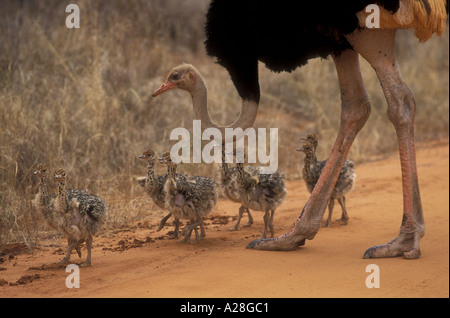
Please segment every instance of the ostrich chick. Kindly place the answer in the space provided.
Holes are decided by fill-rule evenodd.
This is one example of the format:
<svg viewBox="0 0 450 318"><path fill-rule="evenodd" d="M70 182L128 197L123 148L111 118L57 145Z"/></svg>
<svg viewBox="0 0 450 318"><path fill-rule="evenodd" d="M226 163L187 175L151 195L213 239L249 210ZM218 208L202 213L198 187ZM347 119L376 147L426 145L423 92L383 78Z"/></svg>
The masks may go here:
<svg viewBox="0 0 450 318"><path fill-rule="evenodd" d="M68 237L68 245L72 244L77 240L71 236L78 234L79 230L78 227L67 220L65 215L58 212L55 208L54 201L56 197L54 194L49 194L48 189L48 184L47 167L43 164L39 164L34 172L34 173L40 180L38 193L32 203L37 212L43 216L47 224L53 229L63 233ZM64 201L67 196L70 201L75 195L83 193L85 191L75 190L66 190L65 192ZM81 251L79 246L76 246L76 251L79 257L81 257Z"/></svg>
<svg viewBox="0 0 450 318"><path fill-rule="evenodd" d="M329 212L325 227L331 227L331 219L334 206L334 200L337 200L341 206L342 210L342 217L336 221L341 221L341 225L346 225L349 219L346 208L345 197L346 194L353 190L354 184L355 184L356 174L354 170L354 161L346 160L342 168L333 190L328 206ZM307 189L311 194L319 178L326 163L326 160L318 163L315 152L318 144L316 135L310 135L303 140L306 140L303 146L296 151L301 151L305 153L305 156L303 170L303 178L305 181Z"/></svg>
<svg viewBox="0 0 450 318"><path fill-rule="evenodd" d="M139 184L144 187L150 197L154 203L160 208L166 210L165 200L166 194L164 190L164 186L167 180L168 174L161 175L159 176L155 176L154 165L156 158L155 152L149 148L148 150L138 157L141 159L147 160L147 177L138 180ZM160 224L157 231L160 231L164 226L167 221L171 216L170 213L161 219ZM185 182L186 176L185 174L177 173L176 176L179 181ZM179 237L176 230L171 237L172 238Z"/></svg>
<svg viewBox="0 0 450 318"><path fill-rule="evenodd" d="M139 156L139 159L147 160L147 177L138 180L139 184L144 187L154 204L155 204L162 209L166 209L165 204L165 198L164 185L167 179L167 175L155 176L154 169L154 165L156 158L155 154L153 150L149 149ZM171 216L170 212L169 214L162 218L158 227L157 231L160 231L164 226L167 221Z"/></svg>
<svg viewBox="0 0 450 318"><path fill-rule="evenodd" d="M178 232L179 220L184 219L190 220L190 224L183 229L182 234L185 234L184 238L180 241L185 242L189 241L193 230L195 230L196 243L205 235L203 224L204 218L213 211L217 203L218 199L217 185L215 181L209 178L200 176L188 176L185 180L178 178L176 173L177 165L171 159L170 152L166 152L160 159L160 162L168 165L168 177L164 186L164 190L166 194L166 198L165 203L170 212L175 218L175 232ZM199 237L197 229L200 226L201 233Z"/></svg>
<svg viewBox="0 0 450 318"><path fill-rule="evenodd" d="M74 197L68 202L65 193L66 174L63 168L55 172L55 178L58 184L59 193L53 203L57 212L63 215L66 222L65 224L70 224L70 231L67 233L70 239L65 256L59 263L65 264L69 263L71 251L75 248L79 247L83 242L86 242L87 252L87 257L84 263L81 264L82 267L92 266L91 257L91 253L93 237L105 222L107 214L107 205L105 201L97 196L82 192Z"/></svg>
<svg viewBox="0 0 450 318"><path fill-rule="evenodd" d="M266 238L269 230L272 238L274 234L274 228L273 221L276 208L282 203L286 197L287 193L285 185L285 180L286 176L284 172L276 172L272 174L261 174L258 169L245 169L244 164L238 162L236 166L238 173L237 181L238 185L238 190L241 194L241 201L243 205L251 209L264 212L264 220L265 226L262 238Z"/></svg>
<svg viewBox="0 0 450 318"><path fill-rule="evenodd" d="M229 167L226 161L226 155L225 148L226 147L222 146L222 164L219 169L219 184L223 195L229 200L241 204L239 211L238 218L234 226L229 230L234 231L238 230L240 221L245 211L248 215L248 223L243 226L246 227L253 225L253 218L248 207L244 206L242 199L239 182L239 172L237 167ZM248 166L246 170L251 174L256 174L256 168ZM220 147L217 144L216 147Z"/></svg>

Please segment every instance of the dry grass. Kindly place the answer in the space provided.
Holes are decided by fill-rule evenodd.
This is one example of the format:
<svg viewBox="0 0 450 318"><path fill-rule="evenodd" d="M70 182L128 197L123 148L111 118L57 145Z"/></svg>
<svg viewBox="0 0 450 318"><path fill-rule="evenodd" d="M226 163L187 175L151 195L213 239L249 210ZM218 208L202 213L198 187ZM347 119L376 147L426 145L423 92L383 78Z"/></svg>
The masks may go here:
<svg viewBox="0 0 450 318"><path fill-rule="evenodd" d="M136 157L149 146L160 153L170 148L169 134L172 128L183 126L191 130L193 114L188 96L183 92L171 92L152 100L151 93L158 87L166 73L179 62L195 64L204 76L209 89L210 110L214 119L223 124L231 122L238 116L240 101L225 70L206 57L202 46L204 17L208 1L189 0L77 1L81 11L81 29L68 30L64 24L66 3L62 1L4 1L0 3L0 244L19 240L33 246L44 227L39 216L34 214L30 201L35 196L37 181L31 172L38 163L44 162L52 169L63 167L68 171L69 187L90 189L106 199L110 207L109 226L120 226L152 215L154 208L134 180L135 175L145 175L145 164ZM325 159L334 139L339 125L340 107L338 84L331 60L313 60L307 66L290 74L272 74L261 65L261 83L262 99L256 127L279 127L280 154L279 167L293 179L299 176L301 158L295 150L299 136L311 132L317 132L321 138L318 156ZM412 32L400 32L398 44L398 52L404 78L415 93L417 104L417 140L429 140L448 136L448 31L442 38L434 38L422 46L417 44ZM396 149L395 133L387 119L385 101L375 75L369 65L361 63L373 110L369 121L355 142L349 157L359 162ZM216 167L209 165L183 165L184 172L213 176ZM157 166L158 172L163 172L164 168Z"/></svg>

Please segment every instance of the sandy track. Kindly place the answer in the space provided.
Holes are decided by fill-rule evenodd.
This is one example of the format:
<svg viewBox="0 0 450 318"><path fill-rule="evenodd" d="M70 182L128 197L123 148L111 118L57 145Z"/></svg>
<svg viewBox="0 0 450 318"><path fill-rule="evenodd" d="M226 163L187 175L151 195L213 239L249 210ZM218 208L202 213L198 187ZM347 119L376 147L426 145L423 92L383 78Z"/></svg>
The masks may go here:
<svg viewBox="0 0 450 318"><path fill-rule="evenodd" d="M361 164L356 167L357 181L355 190L348 195L347 204L350 220L346 227L333 223L332 228L321 228L315 239L293 252L268 252L245 249L246 244L260 235L263 229L262 213L254 212L255 224L236 232L227 231L233 223L232 217L236 216L238 205L221 199L212 219L207 220L206 238L198 244L181 244L161 236L171 230L171 226L160 233L155 231L159 216L127 231L105 234L94 240L93 267L80 269L80 289L67 289L65 283L67 275L64 268L51 265L62 258L57 249L64 248L65 240L58 241L59 246L41 247L30 253L23 253L12 257L2 256L0 281L9 282L0 288L0 297L291 297L449 297L449 163L448 140L430 145L419 145L417 153L419 177L427 231L421 245L422 256L419 260L389 259L363 260L362 253L370 246L387 242L397 235L401 220L402 208L400 165L396 153L384 160ZM291 226L309 196L301 179L288 182L288 197L275 216L276 235L284 234ZM380 289L370 289L365 286L368 264L377 264L380 270ZM340 217L340 207L336 205L334 219ZM15 285L20 278L26 283Z"/></svg>

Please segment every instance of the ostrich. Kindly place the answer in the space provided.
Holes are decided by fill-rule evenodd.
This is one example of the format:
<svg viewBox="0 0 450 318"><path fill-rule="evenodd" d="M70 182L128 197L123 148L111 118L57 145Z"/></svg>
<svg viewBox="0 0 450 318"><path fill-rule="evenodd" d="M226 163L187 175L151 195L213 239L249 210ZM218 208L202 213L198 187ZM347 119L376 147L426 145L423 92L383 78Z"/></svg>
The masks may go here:
<svg viewBox="0 0 450 318"><path fill-rule="evenodd" d="M248 207L244 206L240 189L239 180L239 172L238 167L234 167L230 168L227 163L225 158L226 156L225 148L223 145L222 150L222 164L219 170L219 182L222 192L225 197L231 201L242 204L241 205L238 212L238 218L234 226L229 230L237 231L239 227L240 222L244 212L246 212L248 216L248 222L243 226L246 227L253 225L253 218ZM248 167L253 175L255 173L254 168L249 166Z"/></svg>
<svg viewBox="0 0 450 318"><path fill-rule="evenodd" d="M170 152L166 152L160 159L160 162L168 165L168 176L164 188L166 195L165 203L166 207L175 218L175 233L178 233L179 219L190 219L190 224L183 229L182 234L186 233L181 242L189 242L193 230L194 230L197 243L205 234L203 223L205 217L210 214L217 204L218 198L217 185L215 181L209 178L200 176L188 176L185 180L177 178L176 170L178 165L171 160ZM200 226L201 234L199 237L197 227Z"/></svg>
<svg viewBox="0 0 450 318"><path fill-rule="evenodd" d="M165 92L174 88L182 89L190 93L192 98L194 111L198 114L198 118L202 118L202 127L205 123L219 127L214 124L209 116L206 103L207 99L207 89L203 79L195 67L189 64L181 64L172 69L167 76L165 82L151 95L155 97ZM248 222L245 226L249 226L254 223L252 216L248 207L242 205L241 194L238 189L238 185L237 181L238 175L238 171L236 167L230 169L225 159L225 149L224 144L221 146L215 145L218 149L220 146L222 153L222 164L219 170L219 184L223 194L228 199L237 203L241 203L239 210L238 218L236 223L230 230L237 230L244 211L248 216Z"/></svg>
<svg viewBox="0 0 450 318"><path fill-rule="evenodd" d="M300 137L300 141L304 141L309 144L312 145L313 149L312 157L311 158L312 162L310 163L315 164L317 164L318 161L316 156L316 152L318 145L318 136L315 134L310 134L305 137ZM311 189L310 193L312 191Z"/></svg>
<svg viewBox="0 0 450 318"><path fill-rule="evenodd" d="M164 190L164 186L167 180L168 174L161 175L159 176L155 176L154 169L154 163L156 159L155 152L151 149L149 149L139 156L139 159L147 160L147 177L138 179L138 183L145 189L152 200L158 207L165 210L166 208L165 202L166 194ZM164 227L166 222L171 217L170 213L161 219L160 224L157 230L158 232ZM179 182L185 183L187 175L180 173L176 173L176 177ZM171 237L176 238L178 234L176 230Z"/></svg>
<svg viewBox="0 0 450 318"><path fill-rule="evenodd" d="M65 234L69 237L68 242L68 246L64 258L58 263L65 264L69 263L71 251L78 248L84 242L86 242L87 252L86 260L80 265L83 267L92 266L91 253L93 237L105 221L107 213L107 206L105 201L97 196L80 191L77 195L73 196L70 201L66 195L65 185L66 181L66 173L64 169L55 170L55 178L58 184L58 195L51 204L54 206L55 212L62 216L64 223L59 225L65 230Z"/></svg>
<svg viewBox="0 0 450 318"><path fill-rule="evenodd" d="M154 170L154 163L156 159L155 154L153 150L149 149L139 156L140 159L146 159L148 164L147 165L147 177L138 179L138 183L145 189L152 200L156 205L162 209L166 209L165 204L165 198L164 185L167 178L167 174L155 177ZM169 214L162 218L158 227L157 231L160 231L164 226L167 221L171 216L170 212Z"/></svg>
<svg viewBox="0 0 450 318"><path fill-rule="evenodd" d="M349 218L346 210L345 195L353 189L355 181L356 175L354 171L354 161L346 160L343 166L333 190L328 206L329 214L324 227L331 227L331 219L334 206L334 201L337 200L342 209L342 217L336 221L341 221L341 225L346 225ZM308 190L311 194L319 178L326 163L326 159L325 161L318 162L316 156L315 151L317 147L318 140L316 135L309 135L305 139L306 141L302 147L297 149L297 151L301 151L305 153L303 172L303 178L305 182Z"/></svg>
<svg viewBox="0 0 450 318"><path fill-rule="evenodd" d="M283 202L287 194L285 186L285 174L282 172L276 172L272 174L260 174L259 172L253 173L244 170L244 164L238 162L237 165L238 176L237 178L238 190L241 194L241 201L243 205L254 210L264 212L264 220L265 226L262 238L266 238L269 230L270 230L272 238L274 234L274 230L273 221L276 208Z"/></svg>
<svg viewBox="0 0 450 318"><path fill-rule="evenodd" d="M231 230L237 230L244 212L248 212L249 220L246 226L252 225L253 221L249 208L259 211L265 212L265 229L263 237L267 237L267 231L270 225L271 234L273 235L273 219L275 210L284 200L286 196L286 192L284 180L286 176L281 172L276 172L272 174L260 174L256 167L245 167L245 172L243 164L239 164L230 170L225 160L225 150L222 145L222 166L220 170L220 183L224 196L235 202L241 203L237 221ZM194 111L197 114L201 114L200 118L206 117L206 122L210 124L211 120L207 111L207 89L204 80L196 68L189 64L182 64L172 69L167 76L166 80L155 92L152 96L157 96L162 93L174 88L178 88L189 92L192 98Z"/></svg>
<svg viewBox="0 0 450 318"><path fill-rule="evenodd" d="M54 203L56 196L53 194L49 194L48 189L48 184L47 167L43 164L39 164L34 172L34 173L40 180L37 194L35 198L32 202L32 204L36 210L43 216L46 222L51 228L64 233L68 236L68 245L75 243L75 239L71 237L74 234L78 233L79 231L78 227L69 220L67 219L65 214L57 213ZM71 201L75 195L87 193L85 190L77 190L71 189L65 191L64 200L67 200ZM75 248L79 257L81 257L81 251L79 246L76 246Z"/></svg>
<svg viewBox="0 0 450 318"><path fill-rule="evenodd" d="M258 77L258 60L274 72L291 71L307 63L309 59L317 57L325 58L331 55L335 64L341 92L342 111L340 128L327 162L314 190L291 230L277 238L256 240L248 243L247 248L266 250L294 250L305 243L306 239L313 240L319 229L321 220L348 152L356 136L368 119L370 112L370 102L365 89L359 66L359 54L370 63L377 75L387 101L389 118L396 131L401 163L404 208L400 231L397 237L388 243L371 247L364 252L363 258L402 257L412 259L420 257L420 241L425 231L423 212L419 189L415 154L414 133L415 102L412 92L403 81L395 55L395 37L397 29L415 29L417 38L421 41L426 41L435 33L439 35L446 29L447 9L447 0L377 0L343 1L328 0L318 1L256 0L212 0L207 14L205 47L208 54L227 70L243 102L240 118L230 126L246 128L253 125L259 104L260 96ZM379 28L369 28L366 23L370 18L364 7L374 3L379 9ZM210 121L204 107L202 112L197 112L205 128L219 126Z"/></svg>

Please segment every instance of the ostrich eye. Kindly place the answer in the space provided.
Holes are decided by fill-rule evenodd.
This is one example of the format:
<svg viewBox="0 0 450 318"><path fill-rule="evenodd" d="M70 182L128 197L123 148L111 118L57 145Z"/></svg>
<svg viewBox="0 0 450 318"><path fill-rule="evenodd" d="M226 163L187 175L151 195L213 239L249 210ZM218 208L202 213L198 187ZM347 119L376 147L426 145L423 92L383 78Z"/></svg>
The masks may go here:
<svg viewBox="0 0 450 318"><path fill-rule="evenodd" d="M175 74L172 74L170 78L173 80L178 80L179 78L179 74L177 73L173 73Z"/></svg>

